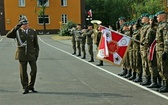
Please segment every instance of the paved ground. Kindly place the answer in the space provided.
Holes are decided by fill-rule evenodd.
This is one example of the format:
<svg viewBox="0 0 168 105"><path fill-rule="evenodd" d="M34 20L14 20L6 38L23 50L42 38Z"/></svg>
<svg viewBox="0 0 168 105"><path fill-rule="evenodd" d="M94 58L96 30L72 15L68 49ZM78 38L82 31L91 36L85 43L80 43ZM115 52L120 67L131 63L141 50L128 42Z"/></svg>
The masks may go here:
<svg viewBox="0 0 168 105"><path fill-rule="evenodd" d="M98 63L98 59L93 63L88 62L89 58L88 54L86 60L82 60L81 58L71 55L72 51L71 44L71 40L53 40L50 35L46 36L39 36L40 52L40 56L38 62L38 73L35 88L40 92L36 94L30 93L31 94L22 95L22 91L20 83L19 75L18 62L14 60L15 47L11 40L4 37L0 41L0 105L143 105L141 104L150 105L168 105L168 93L161 94L153 90L151 90L138 84L118 76L117 73L121 72L121 68L113 66L109 63L105 63L105 66L101 67L94 66Z"/></svg>

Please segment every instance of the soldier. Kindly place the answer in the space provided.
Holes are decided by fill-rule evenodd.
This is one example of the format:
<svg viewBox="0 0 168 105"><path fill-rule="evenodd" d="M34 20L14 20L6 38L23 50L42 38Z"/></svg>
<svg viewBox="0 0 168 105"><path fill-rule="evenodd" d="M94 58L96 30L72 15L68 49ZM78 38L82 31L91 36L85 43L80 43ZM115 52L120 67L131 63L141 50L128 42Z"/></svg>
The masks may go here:
<svg viewBox="0 0 168 105"><path fill-rule="evenodd" d="M129 57L130 52L128 51L123 61L123 66L125 70L126 70L128 71L124 74L126 75L122 75L126 78L129 78L132 74L131 75L132 71L130 70L132 70L130 66L130 55ZM129 23L130 22L126 22L124 23L123 23L122 27L123 27L122 31L125 35L130 36Z"/></svg>
<svg viewBox="0 0 168 105"><path fill-rule="evenodd" d="M93 28L92 24L90 24L88 25L88 29L87 29L85 34L86 34L87 41L88 49L91 59L91 60L88 61L90 62L94 62L94 58L93 49L93 40L92 35L94 32L93 33Z"/></svg>
<svg viewBox="0 0 168 105"><path fill-rule="evenodd" d="M81 45L80 47L81 39L78 37L80 37L82 33L82 29L80 24L77 24L76 30L74 31L76 44L77 46L78 51L78 55L76 56L81 56Z"/></svg>
<svg viewBox="0 0 168 105"><path fill-rule="evenodd" d="M75 31L75 27L73 27L70 31L72 32L70 32L72 36L72 41L71 39L72 43L73 53L71 54L75 55L76 53L76 43L74 31Z"/></svg>
<svg viewBox="0 0 168 105"><path fill-rule="evenodd" d="M91 22L94 26L94 33L92 34L93 36L92 35L93 39L95 45L96 43L97 48L96 48L98 51L98 48L100 41L102 33L101 32L99 29L99 27L102 22L99 20L92 20ZM103 66L103 60L99 60L99 64L96 65L98 66Z"/></svg>
<svg viewBox="0 0 168 105"><path fill-rule="evenodd" d="M160 87L161 83L161 81L157 68L156 53L154 49L153 58L154 59L149 59L149 56L148 59L148 66L150 71L151 77L151 81L152 83L147 87L150 88L156 88ZM146 45L149 49L150 46L152 46L152 44L155 39L157 26L156 22L156 18L154 18L154 15L150 15L149 18L150 27L148 28L145 39L144 44L145 47ZM157 81L158 78L158 83Z"/></svg>
<svg viewBox="0 0 168 105"><path fill-rule="evenodd" d="M83 29L82 32L81 36L78 37L81 39L81 47L83 54L83 55L82 59L86 59L86 52L85 48L86 40L86 29Z"/></svg>
<svg viewBox="0 0 168 105"><path fill-rule="evenodd" d="M123 24L124 24L126 20L125 17L121 17L117 19L119 20L116 22L116 27L118 32L123 33ZM127 73L127 68L125 67L123 67L123 72L118 74L118 75L123 76L125 76ZM124 66L124 65L123 64L123 66Z"/></svg>
<svg viewBox="0 0 168 105"><path fill-rule="evenodd" d="M16 39L17 41L17 49L15 57L16 60L19 60L20 68L20 75L21 83L23 87L24 91L23 94L25 94L29 93L29 89L30 90L35 93L37 92L34 88L35 81L36 79L37 67L36 62L39 55L39 48L37 35L35 30L30 28L29 27L28 21L26 17L25 16L21 16L21 18L19 22L12 30L7 33L6 37ZM30 77L30 82L28 79L27 68L27 66L28 62L31 68Z"/></svg>
<svg viewBox="0 0 168 105"><path fill-rule="evenodd" d="M168 92L168 23L166 22L167 18L166 20L166 13L164 11L160 11L156 13L158 24L158 26L156 32L156 50L157 66L158 70L160 75L162 79L163 84L161 88L160 87L158 91L161 92Z"/></svg>
<svg viewBox="0 0 168 105"><path fill-rule="evenodd" d="M144 44L146 41L147 30L148 30L150 26L149 23L149 14L147 13L145 13L141 15L141 22L143 25L141 29L140 30L140 37L141 35L140 40L141 43L140 48L142 62L143 74L145 78L144 79L140 84L143 85L150 85L151 83L151 77L148 65L148 57L147 59L148 52L147 54L149 46L145 46Z"/></svg>
<svg viewBox="0 0 168 105"><path fill-rule="evenodd" d="M129 78L127 79L132 80L135 82L142 82L142 63L141 63L142 61L140 55L140 49L139 42L133 40L132 43L132 48L133 56L132 54L133 58L132 56L133 60L132 58L133 65L132 68L133 73L132 71L132 76ZM141 29L140 21L142 20L138 19L137 22L136 20L133 26L133 31L132 38L138 40L140 40L140 27Z"/></svg>

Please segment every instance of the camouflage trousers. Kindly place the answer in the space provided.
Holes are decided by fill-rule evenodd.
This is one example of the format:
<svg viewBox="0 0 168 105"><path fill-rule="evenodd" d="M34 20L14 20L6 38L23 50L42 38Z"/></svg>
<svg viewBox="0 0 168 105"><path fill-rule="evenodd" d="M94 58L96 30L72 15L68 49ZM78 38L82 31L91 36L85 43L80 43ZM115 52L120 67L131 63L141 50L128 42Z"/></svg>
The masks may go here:
<svg viewBox="0 0 168 105"><path fill-rule="evenodd" d="M140 55L140 51L137 49L138 50L133 50L133 55L132 53L133 57L133 60L132 58L133 62L133 67L132 65L133 72L137 72L138 74L142 73L142 60Z"/></svg>
<svg viewBox="0 0 168 105"><path fill-rule="evenodd" d="M141 54L142 64L143 73L144 77L149 77L150 75L150 73L148 65L148 51L146 50L141 50Z"/></svg>
<svg viewBox="0 0 168 105"><path fill-rule="evenodd" d="M157 68L160 76L161 76L162 80L164 80L168 81L168 55L166 55L167 57L167 59L163 60L162 56L163 52L164 51L156 51L157 64Z"/></svg>
<svg viewBox="0 0 168 105"><path fill-rule="evenodd" d="M157 63L156 56L156 52L154 52L153 59L152 61L148 59L148 63L149 69L151 76L151 78L157 78L159 75L157 68Z"/></svg>

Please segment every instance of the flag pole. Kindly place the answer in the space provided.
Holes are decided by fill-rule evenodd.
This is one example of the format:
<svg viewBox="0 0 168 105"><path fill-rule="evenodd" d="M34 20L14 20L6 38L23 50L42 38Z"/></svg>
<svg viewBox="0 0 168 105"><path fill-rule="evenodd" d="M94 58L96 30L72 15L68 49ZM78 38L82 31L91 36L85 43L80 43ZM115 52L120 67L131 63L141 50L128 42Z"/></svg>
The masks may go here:
<svg viewBox="0 0 168 105"><path fill-rule="evenodd" d="M125 37L129 37L128 38L139 43L140 43L142 42L138 40L124 34L118 32L114 30L108 28L104 26L100 25L100 26L104 27L104 28L116 33L117 33Z"/></svg>

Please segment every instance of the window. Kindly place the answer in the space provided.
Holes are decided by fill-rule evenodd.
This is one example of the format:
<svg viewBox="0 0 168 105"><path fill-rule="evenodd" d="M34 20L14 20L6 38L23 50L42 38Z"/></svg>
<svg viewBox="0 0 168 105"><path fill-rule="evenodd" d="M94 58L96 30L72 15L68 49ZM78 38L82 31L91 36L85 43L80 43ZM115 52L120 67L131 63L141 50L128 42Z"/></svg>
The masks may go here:
<svg viewBox="0 0 168 105"><path fill-rule="evenodd" d="M64 24L67 23L67 15L65 14L63 14L61 18L62 20L63 25Z"/></svg>
<svg viewBox="0 0 168 105"><path fill-rule="evenodd" d="M44 4L44 6L47 7L49 6L49 0L37 0L37 6L39 6L39 8L42 4L43 2Z"/></svg>
<svg viewBox="0 0 168 105"><path fill-rule="evenodd" d="M61 0L61 6L67 6L67 0Z"/></svg>
<svg viewBox="0 0 168 105"><path fill-rule="evenodd" d="M44 15L44 20L46 24L49 24L50 22L50 17L48 15ZM43 23L43 16L38 16L38 24L42 25Z"/></svg>
<svg viewBox="0 0 168 105"><path fill-rule="evenodd" d="M20 0L18 1L19 3L19 7L25 7L25 0Z"/></svg>

